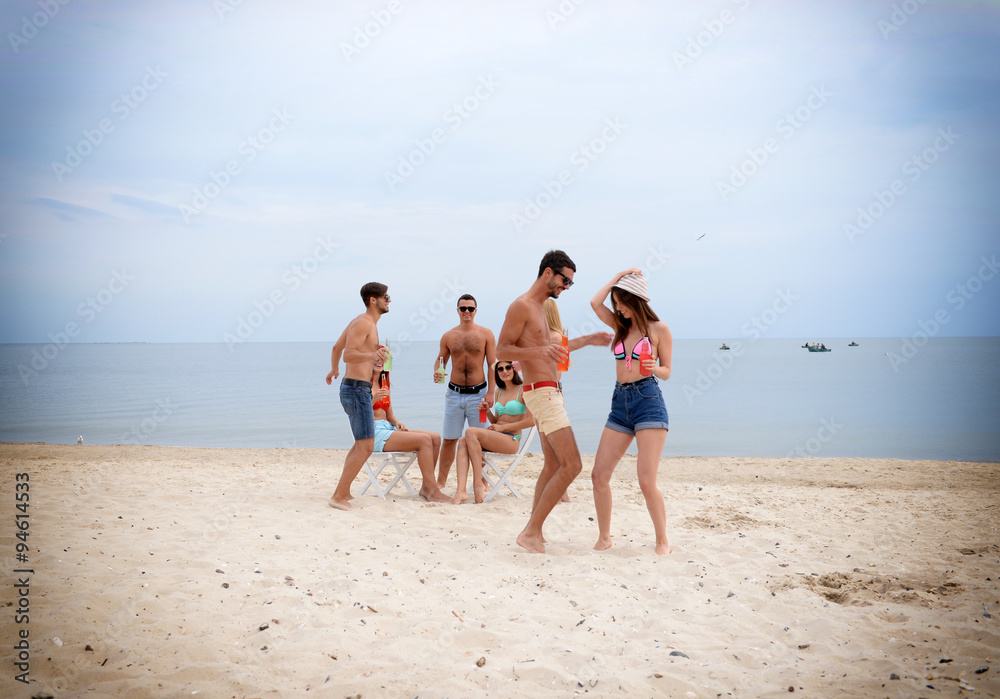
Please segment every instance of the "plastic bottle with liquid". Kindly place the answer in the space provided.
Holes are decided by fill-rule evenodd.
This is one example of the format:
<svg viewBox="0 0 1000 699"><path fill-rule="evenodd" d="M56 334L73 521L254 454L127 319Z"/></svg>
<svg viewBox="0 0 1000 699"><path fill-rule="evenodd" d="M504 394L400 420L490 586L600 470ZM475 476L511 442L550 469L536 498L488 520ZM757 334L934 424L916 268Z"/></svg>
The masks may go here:
<svg viewBox="0 0 1000 699"><path fill-rule="evenodd" d="M563 372L567 371L569 367L569 351L567 331L564 327L562 331L561 340L561 345L565 352L565 357L558 361L557 366L558 371Z"/></svg>
<svg viewBox="0 0 1000 699"><path fill-rule="evenodd" d="M651 369L647 369L645 366L645 362L652 359L651 349L651 345L648 339L645 338L641 341L643 345L640 351L640 374L643 376L647 376L651 375Z"/></svg>
<svg viewBox="0 0 1000 699"><path fill-rule="evenodd" d="M390 340L386 339L385 346L386 353L384 362L383 367L383 371L388 372L392 370L392 355L390 350L389 341Z"/></svg>

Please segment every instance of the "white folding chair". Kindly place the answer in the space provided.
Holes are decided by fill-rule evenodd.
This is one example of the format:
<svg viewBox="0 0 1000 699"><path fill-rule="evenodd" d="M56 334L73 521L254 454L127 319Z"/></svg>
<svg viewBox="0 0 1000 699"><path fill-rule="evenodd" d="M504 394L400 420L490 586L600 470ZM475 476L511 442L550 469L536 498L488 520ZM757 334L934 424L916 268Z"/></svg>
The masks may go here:
<svg viewBox="0 0 1000 699"><path fill-rule="evenodd" d="M518 463L527 452L538 430L537 426L533 426L526 435L522 436L518 451L513 454L501 454L493 452L483 451L483 465L482 474L491 488L485 497L485 502L489 501L505 487L518 498L522 497L510 479ZM511 459L505 469L501 469L497 462L502 462L506 459ZM473 486L470 484L470 493Z"/></svg>
<svg viewBox="0 0 1000 699"><path fill-rule="evenodd" d="M358 496L363 496L370 486L374 488L374 494L383 499L401 479L411 497L416 493L406 477L406 472L416 459L419 452L414 451L408 452L374 452L365 463L363 469L368 479ZM385 467L391 464L396 468L396 474L384 489L380 485L378 478ZM374 469L370 466L372 461L377 463Z"/></svg>

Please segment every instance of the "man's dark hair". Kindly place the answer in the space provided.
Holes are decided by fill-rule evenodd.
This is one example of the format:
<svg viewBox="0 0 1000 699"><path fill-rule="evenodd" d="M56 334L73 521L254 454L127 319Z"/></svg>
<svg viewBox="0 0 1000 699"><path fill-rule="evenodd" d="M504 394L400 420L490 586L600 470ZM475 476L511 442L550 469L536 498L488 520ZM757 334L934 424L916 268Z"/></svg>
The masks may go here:
<svg viewBox="0 0 1000 699"><path fill-rule="evenodd" d="M457 299L456 307L460 305L463 300L469 300L475 303L478 309L478 303L474 297L470 294L464 294Z"/></svg>
<svg viewBox="0 0 1000 699"><path fill-rule="evenodd" d="M361 287L360 293L366 309L370 306L370 299L382 297L386 294L388 287L384 284L376 282L369 282Z"/></svg>
<svg viewBox="0 0 1000 699"><path fill-rule="evenodd" d="M542 259L539 268L538 277L542 276L546 268L552 268L554 272L561 273L562 269L567 267L576 272L576 266L566 253L560 250L550 250Z"/></svg>

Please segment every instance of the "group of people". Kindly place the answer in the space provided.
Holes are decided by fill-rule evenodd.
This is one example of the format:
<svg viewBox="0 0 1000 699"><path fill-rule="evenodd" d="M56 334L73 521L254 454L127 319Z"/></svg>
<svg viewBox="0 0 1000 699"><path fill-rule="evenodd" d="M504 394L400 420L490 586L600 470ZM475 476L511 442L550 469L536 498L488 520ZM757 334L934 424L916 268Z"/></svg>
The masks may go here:
<svg viewBox="0 0 1000 699"><path fill-rule="evenodd" d="M595 550L611 548L612 474L634 438L637 443L638 481L654 526L656 553L669 554L664 500L656 481L660 457L669 426L667 412L657 380L668 380L671 371L672 339L669 329L650 308L647 281L636 267L618 273L595 294L590 303L598 318L613 331L566 339L554 300L572 286L577 267L565 252L553 249L542 258L534 284L510 304L498 339L490 330L475 323L477 301L467 293L458 300L459 325L442 335L434 380L440 381L440 369L451 362L442 434L408 429L393 414L385 364L389 352L378 340L377 321L389 310L390 298L386 285L371 281L360 289L366 311L351 321L333 346L328 384L338 377L340 358L346 363L339 395L355 440L346 457L342 475L329 504L336 509L350 510L350 486L373 451L416 451L423 482L419 494L430 502L461 502L467 499L466 480L471 467L475 502L483 501L482 452L515 453L525 429L538 426L543 452L543 467L536 483L531 516L515 542L530 552L544 553L543 523L583 468L581 458L563 399L560 368L569 367L569 352L590 345L611 345L616 362L616 380L610 414L603 430L591 475L599 533ZM452 499L443 493L452 462L457 462L457 491ZM480 421L480 409L485 409L488 422Z"/></svg>

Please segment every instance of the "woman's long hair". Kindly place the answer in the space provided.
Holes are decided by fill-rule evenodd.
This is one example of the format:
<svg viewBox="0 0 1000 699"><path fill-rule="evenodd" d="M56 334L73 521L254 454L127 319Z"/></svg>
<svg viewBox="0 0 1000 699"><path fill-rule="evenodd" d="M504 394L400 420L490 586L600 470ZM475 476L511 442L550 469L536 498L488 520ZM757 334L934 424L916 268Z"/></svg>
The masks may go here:
<svg viewBox="0 0 1000 699"><path fill-rule="evenodd" d="M563 334L563 327L559 310L557 305L554 299L548 297L543 304L546 319L549 330Z"/></svg>
<svg viewBox="0 0 1000 699"><path fill-rule="evenodd" d="M554 299L548 298L543 302L543 307L549 331L558 333L563 336L564 331L558 306ZM574 366L571 359L568 366Z"/></svg>
<svg viewBox="0 0 1000 699"><path fill-rule="evenodd" d="M642 336L648 336L650 323L659 321L658 317L645 300L623 289L614 286L611 290L612 304L628 308L631 312L635 322ZM631 328L633 320L624 318L618 311L614 309L615 325L615 332L612 347L617 347L619 342L624 342Z"/></svg>

